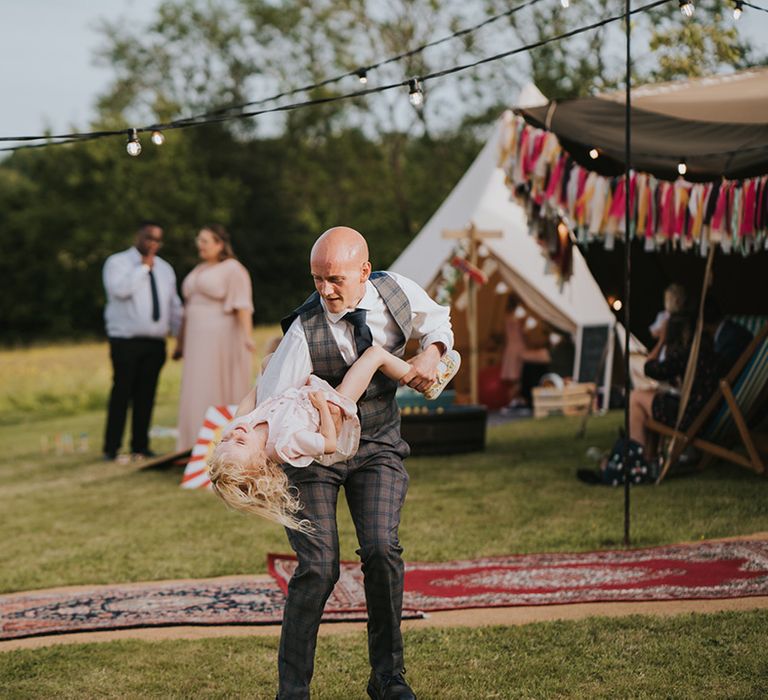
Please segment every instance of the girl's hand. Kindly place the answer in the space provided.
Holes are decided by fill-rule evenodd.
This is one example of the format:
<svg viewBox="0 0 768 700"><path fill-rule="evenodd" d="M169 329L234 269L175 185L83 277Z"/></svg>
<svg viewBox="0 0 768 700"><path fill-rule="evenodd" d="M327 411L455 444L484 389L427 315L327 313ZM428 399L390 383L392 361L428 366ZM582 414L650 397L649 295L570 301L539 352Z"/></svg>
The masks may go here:
<svg viewBox="0 0 768 700"><path fill-rule="evenodd" d="M310 392L309 397L312 404L317 410L322 412L324 409L328 409L328 403L323 394L324 393L317 391L319 392Z"/></svg>

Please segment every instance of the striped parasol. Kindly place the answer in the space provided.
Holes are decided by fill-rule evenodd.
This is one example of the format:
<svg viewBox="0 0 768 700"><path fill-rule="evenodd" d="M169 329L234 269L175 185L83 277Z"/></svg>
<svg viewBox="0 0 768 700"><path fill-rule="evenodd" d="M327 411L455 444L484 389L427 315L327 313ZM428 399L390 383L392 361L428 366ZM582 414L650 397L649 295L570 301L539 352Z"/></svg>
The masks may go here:
<svg viewBox="0 0 768 700"><path fill-rule="evenodd" d="M207 460L215 446L220 439L224 429L232 419L237 407L233 406L212 406L207 409L202 426L199 432L184 473L181 484L182 488L190 489L203 488L211 488L206 465Z"/></svg>

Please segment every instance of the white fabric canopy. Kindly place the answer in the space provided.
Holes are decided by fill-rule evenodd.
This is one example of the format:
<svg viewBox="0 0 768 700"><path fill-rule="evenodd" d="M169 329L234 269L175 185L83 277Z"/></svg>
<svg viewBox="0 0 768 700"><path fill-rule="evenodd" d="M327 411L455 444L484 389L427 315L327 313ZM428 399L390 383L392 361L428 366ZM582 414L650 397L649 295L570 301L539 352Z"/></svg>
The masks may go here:
<svg viewBox="0 0 768 700"><path fill-rule="evenodd" d="M498 264L502 277L530 309L552 325L572 334L576 348L576 366L579 366L581 331L585 326L607 326L612 330L616 320L578 248L573 247L573 273L568 280L562 281L546 258L539 244L528 232L525 212L521 206L510 199L510 192L505 184L503 171L498 166L500 136L502 132L502 120L511 118L511 114L507 113L501 117L481 152L447 198L423 228L390 267L392 271L403 274L433 292L443 267L454 249L457 241L443 238L442 231L462 229L473 223L480 230L501 230L503 238L484 240L484 244ZM606 381L610 381L612 342L606 364Z"/></svg>
<svg viewBox="0 0 768 700"><path fill-rule="evenodd" d="M573 248L573 275L563 283L550 266L538 243L528 232L525 213L521 206L510 200L503 172L497 165L502 122L498 122L482 151L448 197L419 233L391 266L391 270L409 277L428 289L433 286L443 266L456 245L456 241L442 238L442 231L461 229L473 222L479 230L501 230L504 238L487 240L483 243L493 254L510 284L533 310L555 326L573 333L582 325L614 325L614 316L578 248Z"/></svg>

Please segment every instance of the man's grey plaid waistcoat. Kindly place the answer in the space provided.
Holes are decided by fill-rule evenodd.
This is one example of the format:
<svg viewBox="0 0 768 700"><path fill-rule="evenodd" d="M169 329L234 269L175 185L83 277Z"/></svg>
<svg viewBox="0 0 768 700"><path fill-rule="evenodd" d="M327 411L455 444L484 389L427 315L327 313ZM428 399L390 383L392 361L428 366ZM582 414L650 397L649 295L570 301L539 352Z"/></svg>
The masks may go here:
<svg viewBox="0 0 768 700"><path fill-rule="evenodd" d="M308 345L314 374L335 387L341 382L348 368L333 337L317 292L315 292L294 312L282 320L282 328L285 333L296 317L300 317ZM377 372L362 399L358 403L362 432L362 441L388 445L397 445L400 441L399 425L400 421L399 410L394 396L398 383ZM407 296L391 276L383 272L373 272L370 278L399 327L402 335L393 346L385 348L397 356L402 356L406 342L412 332L411 309Z"/></svg>

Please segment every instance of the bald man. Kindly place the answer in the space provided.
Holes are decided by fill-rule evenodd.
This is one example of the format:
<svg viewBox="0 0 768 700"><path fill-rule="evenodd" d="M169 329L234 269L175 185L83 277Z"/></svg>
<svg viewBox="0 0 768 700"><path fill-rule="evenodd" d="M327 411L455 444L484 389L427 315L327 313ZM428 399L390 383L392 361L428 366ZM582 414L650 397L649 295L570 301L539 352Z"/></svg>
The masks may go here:
<svg viewBox="0 0 768 700"><path fill-rule="evenodd" d="M400 433L400 415L395 399L397 383L378 372L358 405L362 431L359 450L353 459L327 467L314 463L306 468L284 467L304 506L301 517L311 520L317 531L310 536L288 529L288 536L299 562L289 585L283 620L278 663L280 700L307 699L313 672L317 633L324 605L339 576L339 546L336 517L337 494L343 485L357 535L367 601L369 658L372 670L366 691L372 699L409 700L416 697L404 678L403 643L400 629L404 571L398 534L400 514L408 486L408 475L402 461L410 452ZM350 227L335 227L322 234L311 249L310 266L316 292L283 321L284 336L257 387L257 404L290 387L302 386L311 372L335 386L339 384L349 366L369 344L379 345L401 357L408 339L419 340L421 352L409 360L412 369L401 381L422 392L435 381L440 356L452 347L453 339L448 308L436 304L417 283L390 272L372 272L365 237Z"/></svg>

